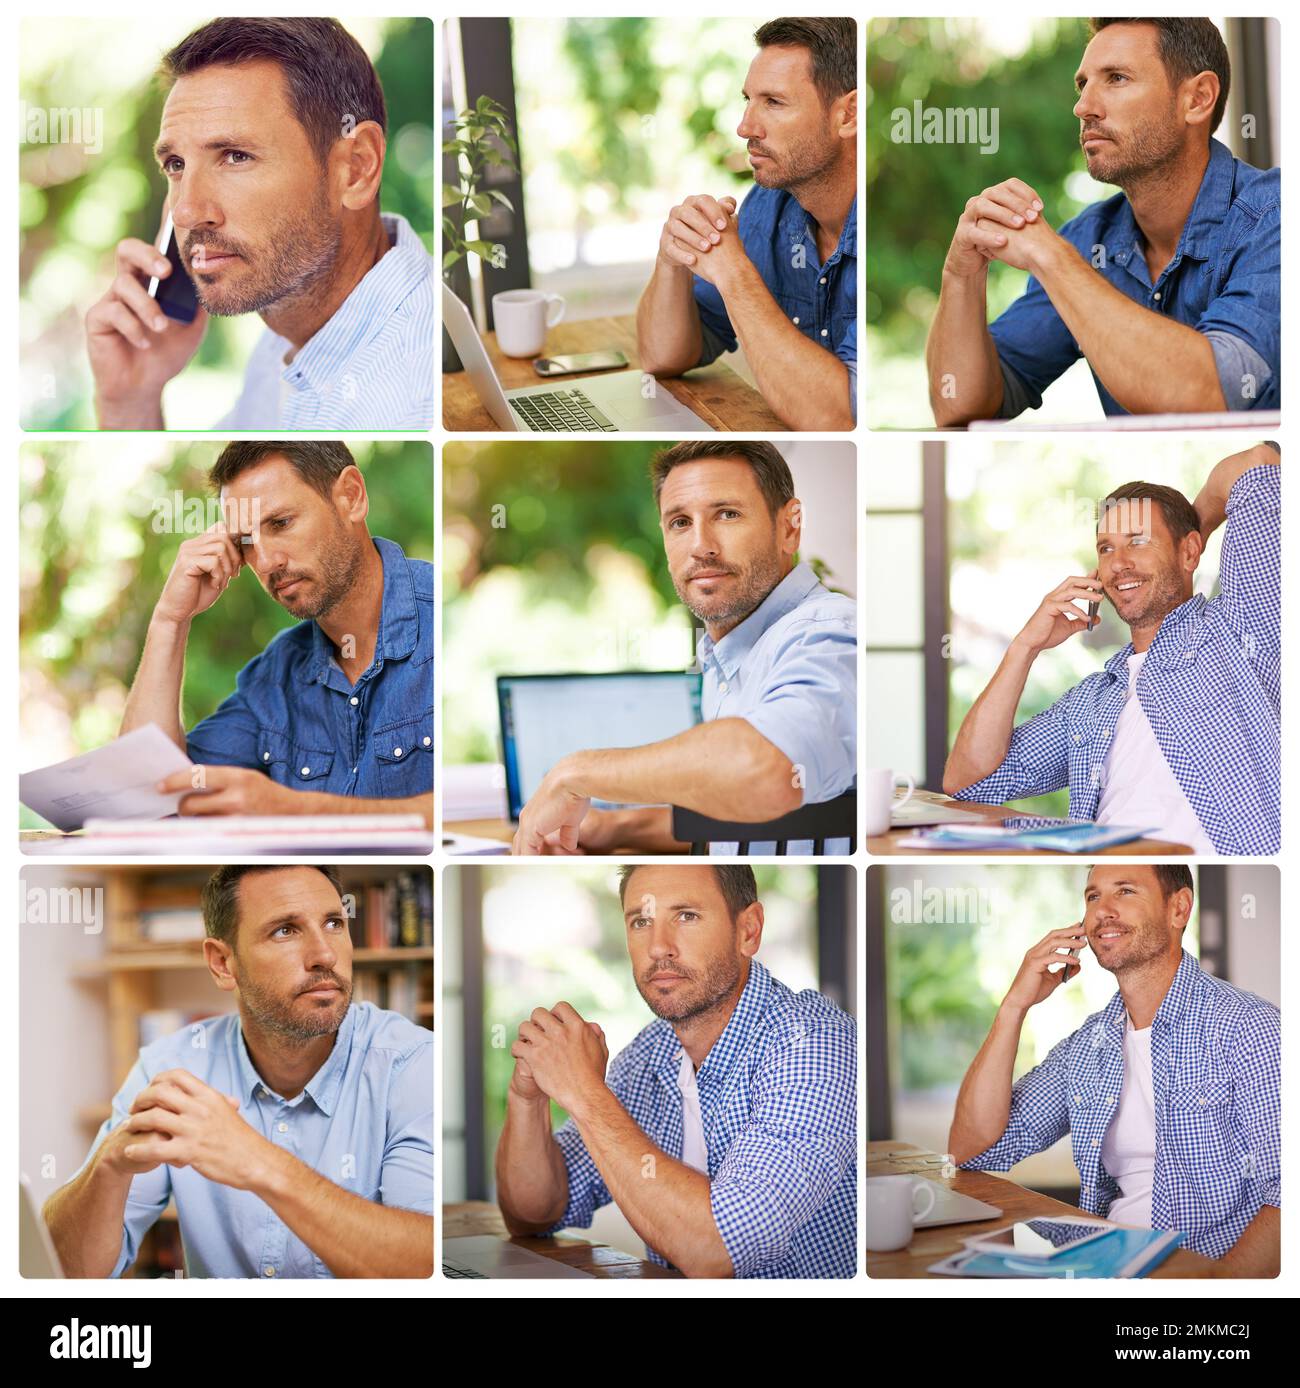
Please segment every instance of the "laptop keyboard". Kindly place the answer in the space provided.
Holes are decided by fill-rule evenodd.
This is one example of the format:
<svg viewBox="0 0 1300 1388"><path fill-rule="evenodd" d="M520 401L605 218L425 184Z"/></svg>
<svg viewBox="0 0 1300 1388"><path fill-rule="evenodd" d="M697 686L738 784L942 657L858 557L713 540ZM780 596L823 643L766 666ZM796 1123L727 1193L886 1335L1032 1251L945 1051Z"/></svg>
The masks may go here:
<svg viewBox="0 0 1300 1388"><path fill-rule="evenodd" d="M510 404L531 430L547 432L573 431L586 432L615 432L618 428L593 405L581 390L570 388L519 397L511 397Z"/></svg>
<svg viewBox="0 0 1300 1388"><path fill-rule="evenodd" d="M486 1274L468 1268L462 1265L452 1264L443 1262L443 1278L454 1279L471 1279L488 1280Z"/></svg>

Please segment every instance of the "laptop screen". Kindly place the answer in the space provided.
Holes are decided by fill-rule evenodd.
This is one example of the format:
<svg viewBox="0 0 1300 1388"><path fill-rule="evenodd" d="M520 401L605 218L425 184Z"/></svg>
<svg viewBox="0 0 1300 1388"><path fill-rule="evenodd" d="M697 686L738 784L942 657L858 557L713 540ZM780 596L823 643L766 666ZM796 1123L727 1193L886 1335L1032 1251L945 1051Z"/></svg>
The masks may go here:
<svg viewBox="0 0 1300 1388"><path fill-rule="evenodd" d="M522 806L533 794L549 769L563 757L579 750L642 745L666 739L689 729L701 719L701 673L673 671L497 677L497 688L510 817L517 821Z"/></svg>

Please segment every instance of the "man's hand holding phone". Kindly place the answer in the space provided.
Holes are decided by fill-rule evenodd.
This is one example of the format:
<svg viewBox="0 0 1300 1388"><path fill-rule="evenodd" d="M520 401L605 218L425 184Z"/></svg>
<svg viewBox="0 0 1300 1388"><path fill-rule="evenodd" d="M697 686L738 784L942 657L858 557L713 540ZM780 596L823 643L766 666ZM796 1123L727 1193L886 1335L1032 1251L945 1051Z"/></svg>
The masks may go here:
<svg viewBox="0 0 1300 1388"><path fill-rule="evenodd" d="M1081 966L1076 953L1087 945L1087 939L1082 924L1077 924L1050 932L1027 952L1014 980L1003 1001L1002 1007L1023 1015L1030 1008L1046 999L1068 978L1077 974ZM1067 956L1062 950L1072 951Z"/></svg>
<svg viewBox="0 0 1300 1388"><path fill-rule="evenodd" d="M1096 609L1102 597L1102 586L1095 571L1089 576L1071 576L1045 596L1038 608L1017 637L1017 641L1036 655L1061 644L1071 636L1092 629L1100 622ZM1080 609L1079 603L1086 604L1087 611Z"/></svg>
<svg viewBox="0 0 1300 1388"><path fill-rule="evenodd" d="M222 522L218 522L201 535L190 537L182 542L154 610L154 619L181 626L214 604L244 565L243 547Z"/></svg>
<svg viewBox="0 0 1300 1388"><path fill-rule="evenodd" d="M185 367L200 346L208 316L200 306L192 323L186 324L168 318L146 288L151 277L163 280L178 272L161 250L136 238L125 238L116 246L116 274L105 294L90 308L85 319L88 353L95 382L96 413L100 428L163 428L161 401L163 387Z"/></svg>

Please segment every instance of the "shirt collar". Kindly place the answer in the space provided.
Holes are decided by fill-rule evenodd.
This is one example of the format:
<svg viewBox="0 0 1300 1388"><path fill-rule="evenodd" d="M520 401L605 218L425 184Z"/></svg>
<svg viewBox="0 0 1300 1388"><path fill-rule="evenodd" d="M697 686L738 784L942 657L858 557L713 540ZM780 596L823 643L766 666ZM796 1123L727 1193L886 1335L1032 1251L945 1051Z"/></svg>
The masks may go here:
<svg viewBox="0 0 1300 1388"><path fill-rule="evenodd" d="M335 1042L325 1062L304 1087L304 1092L326 1116L331 1116L337 1101L349 1056L355 1027L356 1005L351 1003L335 1036ZM237 1060L241 1083L241 1097L252 1100L262 1088L272 1092L257 1071L249 1055L241 1026L237 1030Z"/></svg>
<svg viewBox="0 0 1300 1388"><path fill-rule="evenodd" d="M799 563L782 580L753 612L716 643L706 634L701 637L697 649L701 667L711 654L728 678L733 675L761 636L779 619L802 604L820 583L808 563Z"/></svg>
<svg viewBox="0 0 1300 1388"><path fill-rule="evenodd" d="M767 1006L772 988L771 975L759 961L751 959L749 977L726 1026L695 1073L703 1101L705 1089L723 1080L746 1049L747 1044ZM665 1036L654 1067L667 1084L677 1087L683 1049L671 1027L665 1023Z"/></svg>
<svg viewBox="0 0 1300 1388"><path fill-rule="evenodd" d="M1153 1019L1153 1025L1173 1027L1194 998L1204 974L1197 960L1184 949L1181 953L1180 962L1169 988ZM1127 1010L1121 993L1117 990L1102 1014L1103 1023L1111 1035L1110 1039L1122 1045L1128 1018Z"/></svg>
<svg viewBox="0 0 1300 1388"><path fill-rule="evenodd" d="M1206 604L1205 597L1196 594L1165 615L1147 652L1147 665L1153 660L1165 666L1177 666L1191 655L1199 644L1202 630L1200 620ZM1105 669L1113 677L1128 682L1127 660L1135 652L1131 640L1106 662Z"/></svg>
<svg viewBox="0 0 1300 1388"><path fill-rule="evenodd" d="M380 217L392 246L365 275L331 317L297 352L292 361L282 367L281 380L292 389L309 389L318 393L347 389L349 364L366 343L383 331L405 300L430 275L429 254L404 217L386 214Z"/></svg>
<svg viewBox="0 0 1300 1388"><path fill-rule="evenodd" d="M810 216L793 195L786 194L786 205L779 219L780 230L786 241L797 244L806 238L816 252L816 241L810 230ZM856 239L857 232L856 201L855 194L834 251L821 268L825 268L843 257L856 257L857 252Z"/></svg>
<svg viewBox="0 0 1300 1388"><path fill-rule="evenodd" d="M413 579L404 553L399 545L382 537L371 538L382 559L384 577L381 614L372 669L388 659L397 660L409 657L415 649L419 626ZM334 645L317 622L313 622L313 658L306 666L303 677L306 683L323 683L327 681L334 657Z"/></svg>
<svg viewBox="0 0 1300 1388"><path fill-rule="evenodd" d="M1199 260L1209 259L1218 253L1211 239L1213 231L1223 222L1230 210L1235 179L1235 160L1229 149L1219 141L1211 138L1209 158L1196 198L1186 220L1171 265L1184 255ZM1133 255L1141 261L1143 238L1126 195L1122 200L1115 240L1118 251L1116 259L1125 266Z"/></svg>

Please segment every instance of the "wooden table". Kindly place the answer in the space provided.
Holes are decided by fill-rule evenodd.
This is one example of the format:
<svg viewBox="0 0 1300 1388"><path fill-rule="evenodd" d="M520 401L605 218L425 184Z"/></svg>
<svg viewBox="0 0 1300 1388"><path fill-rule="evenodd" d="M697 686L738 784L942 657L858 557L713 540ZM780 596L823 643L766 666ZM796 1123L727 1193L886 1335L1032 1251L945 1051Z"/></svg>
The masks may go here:
<svg viewBox="0 0 1300 1388"><path fill-rule="evenodd" d="M682 1274L601 1244L568 1236L529 1236L510 1239L516 1245L600 1278L641 1279L681 1278ZM442 1235L444 1239L474 1236L494 1236L504 1240L510 1238L497 1205L487 1202L473 1201L444 1205L442 1212Z"/></svg>
<svg viewBox="0 0 1300 1388"><path fill-rule="evenodd" d="M493 839L508 845L512 844L518 825L504 819L458 821L444 820L443 825L444 835L455 833L487 839ZM616 856L634 854L649 856L659 856L659 850L632 847L621 849L614 849L611 854L603 854L600 856ZM681 853L689 851L682 848Z"/></svg>
<svg viewBox="0 0 1300 1388"><path fill-rule="evenodd" d="M899 847L900 841L918 831L913 828L900 828L866 839L869 854L883 856L920 854L929 856L936 861L965 854L1031 856L1052 854L1050 849L1012 849L994 845L969 849L928 849ZM1080 856L1135 856L1178 857L1190 855L1193 851L1189 845L1150 839L1139 839L1102 848ZM982 821L993 822L1023 813L1005 807L955 800L938 793L918 789L912 798L933 805L948 807L970 813Z"/></svg>
<svg viewBox="0 0 1300 1388"><path fill-rule="evenodd" d="M1022 1186L1005 1177L986 1172L957 1170L950 1178L941 1174L946 1158L911 1144L895 1141L876 1141L867 1143L866 1177L902 1174L918 1174L960 1193L999 1207L1004 1212L1000 1218L917 1229L909 1246L896 1252L866 1252L866 1275L875 1278L932 1278L940 1275L927 1272L928 1267L959 1251L965 1240L982 1232L988 1233L1017 1221L1043 1216L1080 1215L1079 1209ZM1151 1278L1225 1278L1218 1262L1180 1246L1147 1276Z"/></svg>
<svg viewBox="0 0 1300 1388"><path fill-rule="evenodd" d="M783 432L789 428L768 406L762 396L725 363L717 362L694 370L684 377L659 378L661 384L673 397L690 408L715 430L758 433ZM634 315L563 322L547 332L544 355L570 354L605 349L620 349L629 360L629 370L639 371ZM466 371L442 373L444 427L450 431L498 431L498 427L481 403ZM498 348L495 332L480 336L504 390L547 384L547 379L537 376L529 359L509 358ZM595 375L613 374L606 371L551 378L550 383L559 387Z"/></svg>

